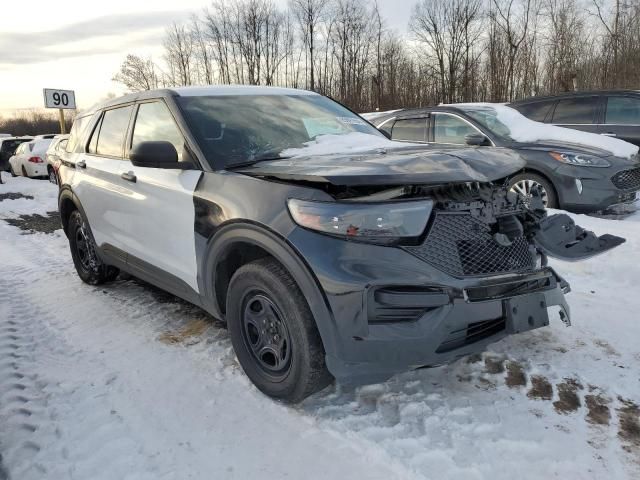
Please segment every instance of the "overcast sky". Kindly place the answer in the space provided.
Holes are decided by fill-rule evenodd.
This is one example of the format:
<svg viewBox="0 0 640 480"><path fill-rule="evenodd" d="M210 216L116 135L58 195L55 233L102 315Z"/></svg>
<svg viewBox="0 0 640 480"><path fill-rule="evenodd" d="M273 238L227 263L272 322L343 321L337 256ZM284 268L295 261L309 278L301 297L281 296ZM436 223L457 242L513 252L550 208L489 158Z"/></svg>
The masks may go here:
<svg viewBox="0 0 640 480"><path fill-rule="evenodd" d="M208 5L208 0L109 0L105 1L85 0L67 0L60 2L38 0L34 2L3 2L0 12L0 83L2 90L0 97L0 112L5 114L14 109L43 107L42 88L75 89L77 105L81 108L86 108L111 93L119 94L124 93L123 87L111 80L128 52L160 60L162 52L161 44L165 29L172 21L185 19ZM379 0L381 11L389 27L401 32L405 32L411 9L416 0ZM275 0L279 4L286 5L287 0Z"/></svg>

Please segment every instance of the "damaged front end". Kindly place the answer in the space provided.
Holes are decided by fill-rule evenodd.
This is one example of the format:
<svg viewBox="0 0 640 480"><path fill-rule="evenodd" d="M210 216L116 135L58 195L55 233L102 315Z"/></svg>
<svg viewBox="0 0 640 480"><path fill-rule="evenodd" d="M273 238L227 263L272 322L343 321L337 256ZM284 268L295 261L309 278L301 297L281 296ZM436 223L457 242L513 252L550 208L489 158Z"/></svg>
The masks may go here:
<svg viewBox="0 0 640 480"><path fill-rule="evenodd" d="M568 283L547 266L547 257L574 261L591 257L607 251L624 242L623 238L610 235L599 236L578 226L565 214L547 215L540 193L534 190L532 197L526 200L502 186L491 184L468 183L455 185L402 187L371 192L359 197L355 191L335 193L343 196L343 201L371 202L423 198L430 198L434 203L430 219L423 235L412 244L405 243L399 247L439 270L474 286L461 289L466 302L473 303L498 300L504 300L504 318L507 333L516 333L548 325L547 308L556 305L560 308L560 318L565 324L570 325L570 311L563 295L571 290Z"/></svg>

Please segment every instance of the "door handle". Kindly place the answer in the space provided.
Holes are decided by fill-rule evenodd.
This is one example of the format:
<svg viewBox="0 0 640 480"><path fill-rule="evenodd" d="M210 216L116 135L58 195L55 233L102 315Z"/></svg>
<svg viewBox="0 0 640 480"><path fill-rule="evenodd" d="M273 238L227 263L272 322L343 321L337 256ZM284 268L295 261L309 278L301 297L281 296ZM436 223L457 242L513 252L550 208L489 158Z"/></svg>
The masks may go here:
<svg viewBox="0 0 640 480"><path fill-rule="evenodd" d="M86 162L83 160L76 162L76 167L86 169Z"/></svg>
<svg viewBox="0 0 640 480"><path fill-rule="evenodd" d="M609 132L607 133L602 133L603 136L614 137L618 136L617 135L617 134Z"/></svg>
<svg viewBox="0 0 640 480"><path fill-rule="evenodd" d="M135 183L137 181L137 177L132 173L134 172L125 172L121 174L121 178L127 181Z"/></svg>

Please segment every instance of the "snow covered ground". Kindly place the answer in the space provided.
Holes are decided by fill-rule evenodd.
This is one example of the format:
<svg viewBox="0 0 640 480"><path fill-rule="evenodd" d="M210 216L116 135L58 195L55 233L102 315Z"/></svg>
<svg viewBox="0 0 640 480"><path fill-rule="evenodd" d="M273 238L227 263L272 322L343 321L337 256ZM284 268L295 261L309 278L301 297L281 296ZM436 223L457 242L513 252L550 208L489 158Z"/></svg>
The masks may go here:
<svg viewBox="0 0 640 480"><path fill-rule="evenodd" d="M628 479L640 477L640 291L640 212L621 220L576 216L577 223L601 233L608 232L626 237L628 242L614 251L585 262L554 264L574 287L569 297L574 325L567 329L558 320L550 327L506 339L492 346L486 354L439 368L404 373L383 384L351 389L333 385L296 407L281 406L260 394L242 373L234 357L226 330L202 311L135 280L120 280L102 287L87 287L75 274L63 232L43 233L56 225L46 214L56 210L56 187L44 181L5 177L6 185L0 185L0 480L61 479L347 479L571 479Z"/></svg>

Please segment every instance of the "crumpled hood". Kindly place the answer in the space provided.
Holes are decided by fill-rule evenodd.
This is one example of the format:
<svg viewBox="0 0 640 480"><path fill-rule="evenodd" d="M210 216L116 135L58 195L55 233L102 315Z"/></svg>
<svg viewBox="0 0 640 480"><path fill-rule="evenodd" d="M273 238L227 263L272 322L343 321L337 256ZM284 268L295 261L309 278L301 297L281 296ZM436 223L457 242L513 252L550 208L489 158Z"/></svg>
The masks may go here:
<svg viewBox="0 0 640 480"><path fill-rule="evenodd" d="M505 178L524 168L526 162L517 154L505 149L462 148L453 150L438 150L428 146L412 146L398 149L346 154L338 154L307 156L298 156L288 159L264 161L235 171L250 175L271 177L284 180L329 183L338 186L431 184L474 182L490 182Z"/></svg>

